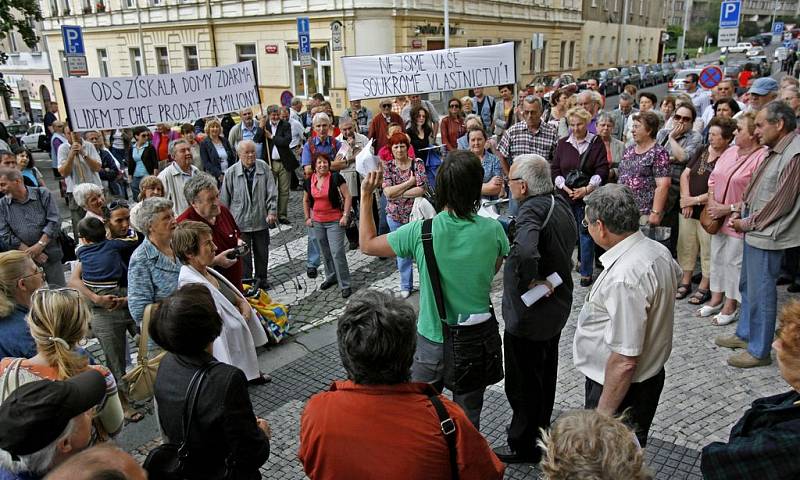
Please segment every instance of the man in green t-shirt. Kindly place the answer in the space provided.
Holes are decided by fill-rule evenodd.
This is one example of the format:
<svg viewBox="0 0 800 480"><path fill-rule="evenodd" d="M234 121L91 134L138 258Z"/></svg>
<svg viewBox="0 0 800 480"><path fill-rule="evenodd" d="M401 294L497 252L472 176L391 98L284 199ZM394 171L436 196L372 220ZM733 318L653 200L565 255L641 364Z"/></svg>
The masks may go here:
<svg viewBox="0 0 800 480"><path fill-rule="evenodd" d="M437 173L437 197L441 212L434 217L432 224L433 245L441 281L447 324L496 322L490 301L491 282L509 251L509 242L499 221L478 216L476 212L480 199L483 170L479 159L469 151L454 151L449 154ZM417 343L412 375L412 380L432 383L441 389L444 366L442 326L430 280L421 237L422 221L410 222L388 235L377 236L372 214L372 192L382 184L382 172L376 171L369 174L362 183L362 199L359 229L361 251L368 255L387 257L392 256L413 257L418 265L420 278L420 306L417 324ZM454 401L462 406L473 424L478 428L485 386L453 396Z"/></svg>

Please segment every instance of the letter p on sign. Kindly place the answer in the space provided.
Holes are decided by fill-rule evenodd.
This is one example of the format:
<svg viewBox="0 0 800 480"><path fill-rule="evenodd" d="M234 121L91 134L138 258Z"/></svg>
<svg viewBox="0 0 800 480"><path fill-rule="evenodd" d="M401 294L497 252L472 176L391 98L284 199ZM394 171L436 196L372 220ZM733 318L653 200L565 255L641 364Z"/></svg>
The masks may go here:
<svg viewBox="0 0 800 480"><path fill-rule="evenodd" d="M84 45L82 35L81 27L76 26L62 25L62 35L64 43L64 52L68 55L84 55L85 53Z"/></svg>

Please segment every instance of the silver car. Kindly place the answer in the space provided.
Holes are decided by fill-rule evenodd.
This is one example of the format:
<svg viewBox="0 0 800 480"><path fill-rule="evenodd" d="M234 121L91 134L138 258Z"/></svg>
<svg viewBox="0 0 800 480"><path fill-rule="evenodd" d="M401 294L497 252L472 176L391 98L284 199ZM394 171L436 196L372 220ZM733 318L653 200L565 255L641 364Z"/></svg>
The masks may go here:
<svg viewBox="0 0 800 480"><path fill-rule="evenodd" d="M38 144L39 136L45 134L44 126L40 123L35 123L30 127L25 135L21 137L21 141L24 146L28 149L32 151L38 151L39 149Z"/></svg>
<svg viewBox="0 0 800 480"><path fill-rule="evenodd" d="M702 69L686 69L678 71L674 76L668 83L668 94L673 95L681 93L685 93L687 88L686 83L686 78L688 74L693 73L699 75Z"/></svg>

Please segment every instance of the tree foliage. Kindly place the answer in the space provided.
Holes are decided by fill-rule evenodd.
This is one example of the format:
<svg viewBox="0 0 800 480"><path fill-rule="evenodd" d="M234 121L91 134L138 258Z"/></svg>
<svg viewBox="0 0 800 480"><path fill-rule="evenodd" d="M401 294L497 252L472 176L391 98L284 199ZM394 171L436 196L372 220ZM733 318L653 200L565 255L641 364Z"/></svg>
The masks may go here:
<svg viewBox="0 0 800 480"><path fill-rule="evenodd" d="M41 11L37 0L0 0L0 42L16 31L19 33L25 43L29 47L33 47L39 40L34 30L33 26L42 19ZM10 95L11 91L9 86L5 82L3 78L0 78L0 95L5 96ZM0 64L5 64L8 58L7 53L0 48Z"/></svg>

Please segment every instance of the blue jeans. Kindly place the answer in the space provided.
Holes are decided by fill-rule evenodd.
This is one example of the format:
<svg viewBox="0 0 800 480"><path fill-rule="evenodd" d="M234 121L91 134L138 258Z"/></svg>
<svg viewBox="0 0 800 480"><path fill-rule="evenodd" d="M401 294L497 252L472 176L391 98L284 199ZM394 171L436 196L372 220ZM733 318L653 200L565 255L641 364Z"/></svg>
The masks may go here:
<svg viewBox="0 0 800 480"><path fill-rule="evenodd" d="M388 201L385 195L381 194L379 197L379 222L377 234L380 236L389 233L390 229L387 222L386 208Z"/></svg>
<svg viewBox="0 0 800 480"><path fill-rule="evenodd" d="M307 227L308 240L307 251L307 269L315 269L319 267L321 263L320 252L320 248L319 243L314 232L313 227Z"/></svg>
<svg viewBox="0 0 800 480"><path fill-rule="evenodd" d="M136 201L140 201L138 199L140 192L140 188L139 188L141 181L144 177L140 177L134 176L131 181L132 200Z"/></svg>
<svg viewBox="0 0 800 480"><path fill-rule="evenodd" d="M579 255L580 267L579 272L582 277L589 277L593 274L594 260L594 252L595 246L593 240L588 231L588 229L583 227L582 223L584 216L585 204L572 204L571 208L577 224L577 228L579 235Z"/></svg>
<svg viewBox="0 0 800 480"><path fill-rule="evenodd" d="M777 294L776 281L779 275L783 256L783 250L763 250L752 246L745 242L744 247L741 273L739 286L742 298L740 320L735 333L738 337L748 342L748 352L758 359L769 358L774 335L777 310Z"/></svg>
<svg viewBox="0 0 800 480"><path fill-rule="evenodd" d="M317 239L325 264L326 280L337 278L340 289L350 288L350 273L346 257L345 234L345 229L341 227L338 221L330 222L318 222L314 221L313 226L314 234Z"/></svg>
<svg viewBox="0 0 800 480"><path fill-rule="evenodd" d="M413 284L413 259L409 258L397 257L397 265L400 272L401 280L401 290L412 292ZM388 215L386 216L387 222L391 231L395 231L405 224L396 221Z"/></svg>

